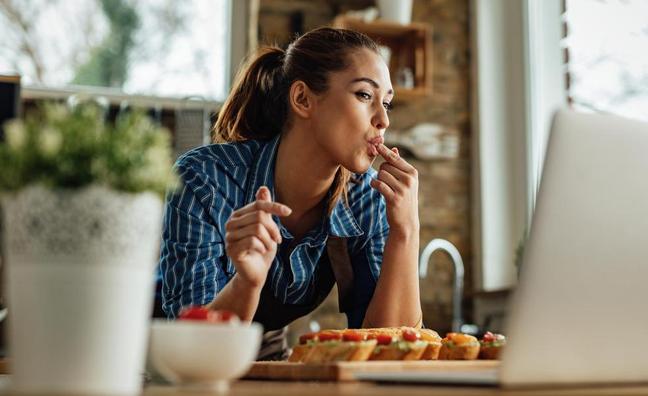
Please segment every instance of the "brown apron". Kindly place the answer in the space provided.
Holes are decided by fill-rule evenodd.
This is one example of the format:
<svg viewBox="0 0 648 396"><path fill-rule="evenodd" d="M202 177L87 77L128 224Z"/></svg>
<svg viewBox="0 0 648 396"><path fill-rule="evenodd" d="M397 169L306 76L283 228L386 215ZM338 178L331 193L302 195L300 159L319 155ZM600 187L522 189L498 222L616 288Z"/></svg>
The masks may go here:
<svg viewBox="0 0 648 396"><path fill-rule="evenodd" d="M347 312L352 303L353 271L347 248L346 239L337 237L328 236L325 250L317 264L315 272L315 292L312 301L308 304L284 304L275 297L271 289L270 282L266 281L261 293L259 304L253 320L264 326L264 334L261 349L256 360L283 360L287 359L289 351L286 337L288 324L301 317L308 314L317 308L329 294L333 286L337 281L340 313Z"/></svg>

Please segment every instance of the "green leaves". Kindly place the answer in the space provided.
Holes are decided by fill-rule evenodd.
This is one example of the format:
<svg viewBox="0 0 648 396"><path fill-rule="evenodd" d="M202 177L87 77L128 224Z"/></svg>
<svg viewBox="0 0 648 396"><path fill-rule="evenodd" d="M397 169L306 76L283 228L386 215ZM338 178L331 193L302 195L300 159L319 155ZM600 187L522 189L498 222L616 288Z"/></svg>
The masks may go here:
<svg viewBox="0 0 648 396"><path fill-rule="evenodd" d="M96 104L85 102L71 108L58 104L46 103L23 120L12 120L6 126L6 142L0 144L0 191L17 190L31 184L40 183L53 188L79 188L93 183L106 185L116 190L130 192L153 191L163 195L167 189L175 186L177 180L172 170L170 139L169 132L165 129L154 125L142 110L135 110L119 117L113 125L105 123L103 112Z"/></svg>

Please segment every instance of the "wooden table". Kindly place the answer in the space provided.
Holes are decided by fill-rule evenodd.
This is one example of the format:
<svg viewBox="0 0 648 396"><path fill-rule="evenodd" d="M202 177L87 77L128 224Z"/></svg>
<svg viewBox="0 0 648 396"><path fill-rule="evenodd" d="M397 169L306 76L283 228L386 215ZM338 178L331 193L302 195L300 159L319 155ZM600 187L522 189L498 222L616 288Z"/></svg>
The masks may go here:
<svg viewBox="0 0 648 396"><path fill-rule="evenodd" d="M350 396L398 396L403 395L412 396L425 395L434 396L438 395L487 396L496 395L517 396L583 396L587 395L600 396L613 396L648 395L648 385L636 386L595 387L528 389L503 389L484 387L470 387L448 386L381 384L366 382L323 382L269 381L241 380L232 383L229 390L222 393L214 391L192 389L163 385L152 385L145 387L141 396L240 396L331 396L339 395ZM11 392L0 386L0 396L22 396Z"/></svg>
<svg viewBox="0 0 648 396"><path fill-rule="evenodd" d="M233 383L228 391L220 395L244 396L248 395L253 396L326 396L334 395L357 396L392 396L405 395L409 396L426 395L464 395L468 396L477 395L504 395L511 396L515 395L544 396L555 395L560 396L603 395L648 395L648 385L643 386L566 388L511 390L493 388L415 385L391 385L362 382L343 383L329 382L260 381L245 380ZM219 395L217 392L198 391L166 386L151 386L144 389L143 396L184 396Z"/></svg>
<svg viewBox="0 0 648 396"><path fill-rule="evenodd" d="M452 395L481 396L496 395L547 396L551 395L564 396L582 396L586 395L607 396L648 395L648 384L637 385L617 386L561 387L517 389L502 389L493 387L426 385L389 384L366 382L300 381L272 380L240 380L232 383L229 390L222 393L215 391L191 389L166 385L151 384L145 387L141 396L205 396L209 395L254 396L327 396L331 395L360 396L392 396L405 395L409 396L426 395ZM15 396L4 387L0 386L0 396ZM8 375L0 375L0 385L5 385Z"/></svg>

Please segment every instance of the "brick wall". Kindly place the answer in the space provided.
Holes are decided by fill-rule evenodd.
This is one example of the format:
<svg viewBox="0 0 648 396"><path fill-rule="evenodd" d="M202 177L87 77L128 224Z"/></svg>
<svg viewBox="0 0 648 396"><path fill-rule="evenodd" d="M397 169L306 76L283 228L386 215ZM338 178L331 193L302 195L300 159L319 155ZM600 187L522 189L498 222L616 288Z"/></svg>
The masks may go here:
<svg viewBox="0 0 648 396"><path fill-rule="evenodd" d="M472 290L472 263L470 213L470 92L469 13L468 0L413 0L413 21L431 24L433 31L433 94L428 98L406 103L397 103L390 117L392 130L403 130L422 122L431 122L441 124L449 134L456 134L460 140L460 153L458 159L448 160L421 161L411 157L406 157L419 171L420 181L421 250L431 238L446 238L457 246L462 255L466 269L465 290ZM330 23L336 14L349 9L360 9L374 5L373 1L354 0L350 1L317 0L309 1L261 0L259 10L259 42L286 45L294 35ZM436 253L431 260L427 278L421 282L421 289L426 325L441 332L449 330L452 311L452 292L453 270L450 260L443 253ZM297 333L307 330L309 322L315 318L322 327L345 326L345 320L336 314L334 292L331 299L314 315L296 322L293 327Z"/></svg>

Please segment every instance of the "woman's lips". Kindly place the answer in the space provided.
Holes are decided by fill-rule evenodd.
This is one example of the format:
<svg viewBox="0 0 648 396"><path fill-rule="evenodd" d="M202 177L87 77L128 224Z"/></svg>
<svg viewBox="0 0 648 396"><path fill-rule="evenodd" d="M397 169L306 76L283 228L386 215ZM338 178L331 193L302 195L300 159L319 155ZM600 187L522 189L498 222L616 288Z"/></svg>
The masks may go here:
<svg viewBox="0 0 648 396"><path fill-rule="evenodd" d="M367 141L367 151L368 155L374 157L378 155L378 148L377 150L378 145L383 144L385 139L381 136L377 136Z"/></svg>

